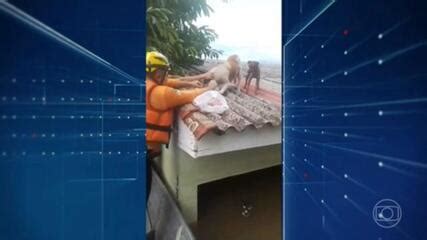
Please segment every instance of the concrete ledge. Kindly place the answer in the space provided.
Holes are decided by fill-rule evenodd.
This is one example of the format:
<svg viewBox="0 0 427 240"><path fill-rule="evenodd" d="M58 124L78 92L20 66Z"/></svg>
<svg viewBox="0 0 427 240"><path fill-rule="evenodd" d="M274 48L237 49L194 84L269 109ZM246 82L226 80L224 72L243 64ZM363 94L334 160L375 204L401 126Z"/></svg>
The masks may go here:
<svg viewBox="0 0 427 240"><path fill-rule="evenodd" d="M176 205L174 201L168 193L165 187L160 180L159 176L153 171L152 190L148 202L148 216L151 221L151 225L147 223L155 232L155 240L168 240L172 239L189 240L194 240L194 237L185 221L184 220L181 213Z"/></svg>

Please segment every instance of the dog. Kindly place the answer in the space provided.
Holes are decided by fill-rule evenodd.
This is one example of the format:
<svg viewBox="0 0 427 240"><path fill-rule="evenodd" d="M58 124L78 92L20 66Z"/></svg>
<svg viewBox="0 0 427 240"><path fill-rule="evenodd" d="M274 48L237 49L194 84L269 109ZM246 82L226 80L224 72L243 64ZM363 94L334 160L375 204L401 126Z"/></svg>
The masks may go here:
<svg viewBox="0 0 427 240"><path fill-rule="evenodd" d="M257 94L259 89L260 89L259 85L260 79L260 71L259 62L255 61L249 61L247 62L248 68L247 75L246 75L244 88L242 89L246 90L247 94L249 92L249 88L252 80L254 77L256 80L256 85L255 94Z"/></svg>
<svg viewBox="0 0 427 240"><path fill-rule="evenodd" d="M240 71L241 71L240 62L240 58L235 54L228 57L227 61L214 67L205 73L193 76L189 76L180 78L181 80L188 81L208 81L211 86L216 84L217 88L222 95L229 89L237 89L238 92L240 92L240 88L239 88L241 80L241 76Z"/></svg>

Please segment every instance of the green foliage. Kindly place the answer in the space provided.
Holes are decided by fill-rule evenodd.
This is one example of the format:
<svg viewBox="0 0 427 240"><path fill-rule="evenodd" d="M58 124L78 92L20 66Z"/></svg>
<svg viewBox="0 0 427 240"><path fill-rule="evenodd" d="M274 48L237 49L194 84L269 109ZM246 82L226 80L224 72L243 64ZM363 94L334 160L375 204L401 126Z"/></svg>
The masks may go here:
<svg viewBox="0 0 427 240"><path fill-rule="evenodd" d="M218 58L222 52L211 47L210 45L217 37L215 31L205 26L197 27L194 23L199 17L208 16L214 10L207 4L206 0L148 0L146 14L147 40L147 51L155 50L159 51L167 56L172 64L172 70L176 73L182 73L183 69L193 65L198 65L203 63L203 59L208 58Z"/></svg>

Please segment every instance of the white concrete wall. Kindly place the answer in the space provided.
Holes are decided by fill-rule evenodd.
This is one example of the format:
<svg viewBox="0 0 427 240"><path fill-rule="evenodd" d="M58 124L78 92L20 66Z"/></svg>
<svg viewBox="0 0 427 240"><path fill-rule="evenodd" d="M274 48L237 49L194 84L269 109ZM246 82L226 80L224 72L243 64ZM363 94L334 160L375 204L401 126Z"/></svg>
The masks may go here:
<svg viewBox="0 0 427 240"><path fill-rule="evenodd" d="M281 148L280 144L225 153L202 157L195 159L176 146L176 138L172 138L169 149L163 149L162 157L158 160L158 165L169 189L176 198L186 220L190 224L197 222L197 193L198 185L232 176L246 173L278 165L281 163Z"/></svg>

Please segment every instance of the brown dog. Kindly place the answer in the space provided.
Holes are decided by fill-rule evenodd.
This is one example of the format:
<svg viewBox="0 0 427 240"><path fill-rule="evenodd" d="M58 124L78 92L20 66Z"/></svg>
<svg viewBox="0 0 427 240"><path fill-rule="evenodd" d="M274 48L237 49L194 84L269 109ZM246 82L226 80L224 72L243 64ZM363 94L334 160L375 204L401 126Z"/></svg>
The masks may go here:
<svg viewBox="0 0 427 240"><path fill-rule="evenodd" d="M194 81L194 80L203 81L209 80L211 85L216 84L221 94L223 94L230 88L234 88L240 91L239 87L241 79L240 72L241 68L240 67L240 60L238 55L232 55L228 57L227 61L214 67L205 73L193 76L183 77L179 79L183 80Z"/></svg>
<svg viewBox="0 0 427 240"><path fill-rule="evenodd" d="M254 77L256 80L256 88L255 93L256 95L259 89L260 89L259 85L260 79L260 71L259 62L255 61L248 61L248 69L245 81L244 90L245 88L246 92L249 92L249 88L252 80Z"/></svg>

